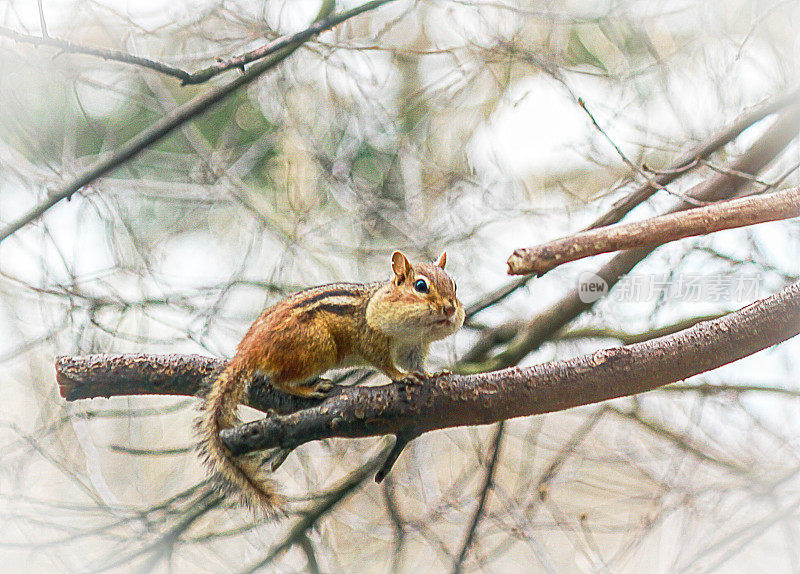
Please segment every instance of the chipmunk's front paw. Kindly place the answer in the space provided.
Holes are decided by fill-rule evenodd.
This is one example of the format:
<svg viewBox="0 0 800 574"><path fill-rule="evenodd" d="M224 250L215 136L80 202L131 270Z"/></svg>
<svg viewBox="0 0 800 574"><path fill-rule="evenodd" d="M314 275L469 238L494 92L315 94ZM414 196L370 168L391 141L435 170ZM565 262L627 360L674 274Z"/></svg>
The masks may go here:
<svg viewBox="0 0 800 574"><path fill-rule="evenodd" d="M310 398L322 399L326 398L335 385L332 380L320 378L314 385L312 389L307 396Z"/></svg>

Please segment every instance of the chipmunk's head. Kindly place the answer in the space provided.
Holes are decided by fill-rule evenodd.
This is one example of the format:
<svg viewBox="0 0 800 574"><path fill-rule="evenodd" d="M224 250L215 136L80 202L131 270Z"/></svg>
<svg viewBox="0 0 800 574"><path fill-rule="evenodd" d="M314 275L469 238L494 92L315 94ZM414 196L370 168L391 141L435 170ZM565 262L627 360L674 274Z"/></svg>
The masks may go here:
<svg viewBox="0 0 800 574"><path fill-rule="evenodd" d="M393 273L393 278L375 294L367 309L367 322L373 327L396 339L411 342L429 342L445 338L459 329L464 322L464 309L456 294L456 284L444 270L446 262L446 253L442 253L438 260L433 264L424 263L412 264L403 253L396 251L392 254L391 262Z"/></svg>

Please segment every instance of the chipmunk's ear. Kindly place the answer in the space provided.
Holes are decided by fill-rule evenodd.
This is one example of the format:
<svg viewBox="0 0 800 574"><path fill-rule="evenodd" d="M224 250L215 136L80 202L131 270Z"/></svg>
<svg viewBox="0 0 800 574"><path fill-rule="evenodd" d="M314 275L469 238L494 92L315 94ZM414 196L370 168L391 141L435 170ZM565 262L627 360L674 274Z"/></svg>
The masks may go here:
<svg viewBox="0 0 800 574"><path fill-rule="evenodd" d="M413 277L413 268L407 257L401 251L395 251L392 255L392 268L395 274L394 281L395 285L399 285L408 279Z"/></svg>
<svg viewBox="0 0 800 574"><path fill-rule="evenodd" d="M447 257L446 255L446 251L443 251L439 258L436 262L436 265L443 269L445 268Z"/></svg>

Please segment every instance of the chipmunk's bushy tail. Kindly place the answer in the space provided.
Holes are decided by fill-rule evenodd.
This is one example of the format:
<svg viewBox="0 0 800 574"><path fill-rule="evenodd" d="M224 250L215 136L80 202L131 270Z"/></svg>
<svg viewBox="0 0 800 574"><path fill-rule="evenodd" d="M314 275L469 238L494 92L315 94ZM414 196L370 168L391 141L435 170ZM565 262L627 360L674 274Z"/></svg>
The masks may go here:
<svg viewBox="0 0 800 574"><path fill-rule="evenodd" d="M248 389L249 378L243 366L235 358L227 365L214 382L201 407L202 412L196 423L197 434L199 438L199 451L204 463L214 477L218 479L221 489L227 494L237 497L239 501L256 512L272 516L279 513L281 505L280 499L272 482L264 477L258 459L251 455L233 456L221 440L220 431L235 426L239 421L236 410Z"/></svg>

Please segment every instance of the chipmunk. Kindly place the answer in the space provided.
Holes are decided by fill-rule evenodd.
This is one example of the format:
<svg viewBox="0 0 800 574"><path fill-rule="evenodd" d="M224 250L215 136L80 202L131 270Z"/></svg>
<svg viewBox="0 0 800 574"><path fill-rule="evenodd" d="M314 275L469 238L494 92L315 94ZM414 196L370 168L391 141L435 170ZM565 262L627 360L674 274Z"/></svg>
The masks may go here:
<svg viewBox="0 0 800 574"><path fill-rule="evenodd" d="M424 372L424 360L431 342L445 338L458 330L464 321L463 306L456 296L456 284L445 271L446 252L433 264L421 263L413 265L403 253L395 251L390 259L394 277L386 281L372 284L337 283L311 288L294 294L265 310L253 324L239 344L235 355L218 377L205 398L197 425L201 453L209 470L221 478L223 485L236 493L247 506L273 514L279 509L280 503L273 483L259 477L259 462L251 456L234 457L223 444L219 432L238 424L237 406L246 395L251 380L256 376L265 377L276 389L300 397L323 398L333 385L330 381L318 379L319 375L330 369L359 365L369 365L381 371L394 381L419 378Z"/></svg>

